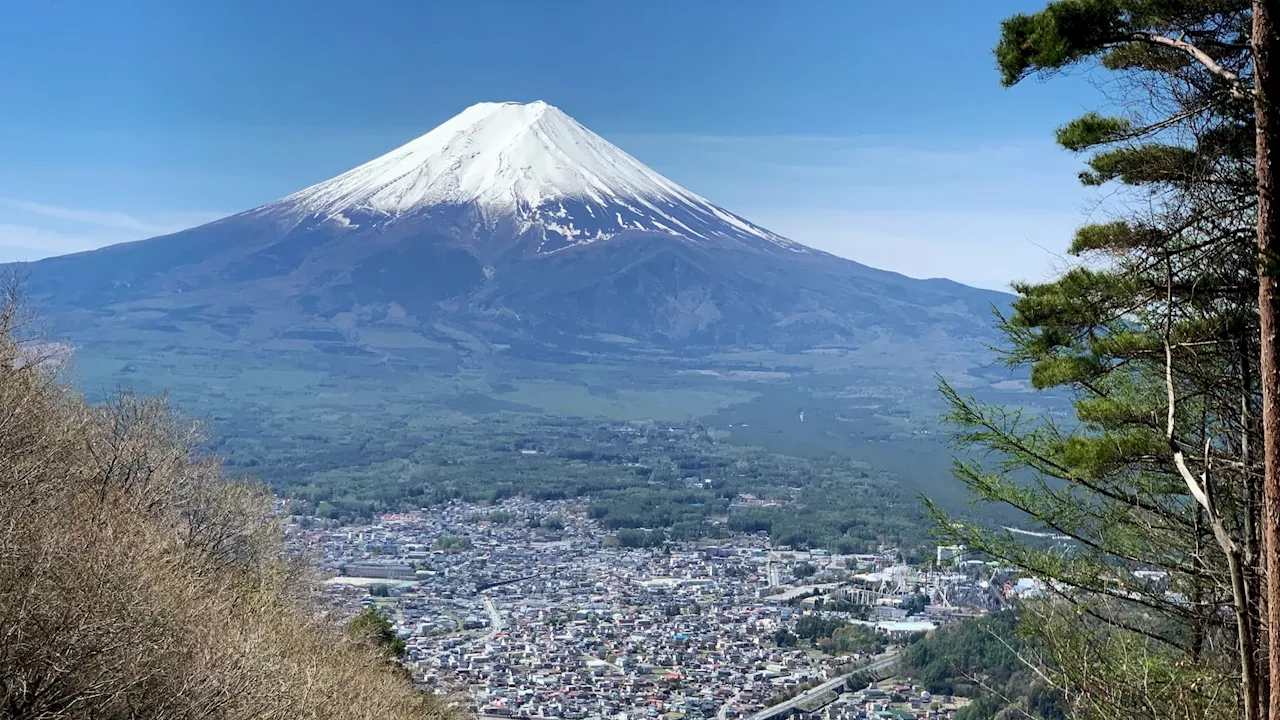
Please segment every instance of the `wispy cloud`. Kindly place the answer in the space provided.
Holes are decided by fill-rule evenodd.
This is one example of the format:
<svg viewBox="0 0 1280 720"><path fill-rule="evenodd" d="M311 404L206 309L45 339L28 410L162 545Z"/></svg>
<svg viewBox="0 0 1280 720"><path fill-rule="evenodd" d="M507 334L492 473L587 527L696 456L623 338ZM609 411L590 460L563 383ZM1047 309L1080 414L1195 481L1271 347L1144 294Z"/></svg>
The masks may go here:
<svg viewBox="0 0 1280 720"><path fill-rule="evenodd" d="M1042 281L1076 261L1065 256L1063 240L1081 219L1073 214L1011 212L997 213L953 211L887 212L845 212L814 209L802 212L784 211L755 213L753 219L779 233L810 246L878 268L920 278L944 277L975 286L1007 291L1012 281Z"/></svg>
<svg viewBox="0 0 1280 720"><path fill-rule="evenodd" d="M794 240L876 267L892 270L914 277L945 277L989 288L1006 288L1012 279L1041 280L1063 265L1062 254L1077 226L1100 213L1100 197L1077 182L1080 159L1053 145L1052 138L993 140L987 138L850 135L842 136L773 135L755 137L674 135L647 138L639 135L622 138L624 147L663 174L735 212Z"/></svg>
<svg viewBox="0 0 1280 720"><path fill-rule="evenodd" d="M115 210L86 209L12 198L0 198L0 262L35 260L49 256L89 250L108 245L172 233L209 222L226 214L213 212L169 212L141 214Z"/></svg>
<svg viewBox="0 0 1280 720"><path fill-rule="evenodd" d="M65 233L38 227L9 223L0 223L0 262L9 261L27 261L49 256L85 251L121 241L113 236L78 233Z"/></svg>
<svg viewBox="0 0 1280 720"><path fill-rule="evenodd" d="M15 210L53 219L93 226L155 234L173 232L217 219L221 214L204 212L166 213L154 218L143 219L134 214L118 211L75 208L9 198L0 201L4 205Z"/></svg>
<svg viewBox="0 0 1280 720"><path fill-rule="evenodd" d="M105 211L55 206L35 202L13 199L4 199L3 203L10 208L45 217L77 223L126 230L135 230L141 232L150 232L156 230L155 227L127 213L114 211Z"/></svg>

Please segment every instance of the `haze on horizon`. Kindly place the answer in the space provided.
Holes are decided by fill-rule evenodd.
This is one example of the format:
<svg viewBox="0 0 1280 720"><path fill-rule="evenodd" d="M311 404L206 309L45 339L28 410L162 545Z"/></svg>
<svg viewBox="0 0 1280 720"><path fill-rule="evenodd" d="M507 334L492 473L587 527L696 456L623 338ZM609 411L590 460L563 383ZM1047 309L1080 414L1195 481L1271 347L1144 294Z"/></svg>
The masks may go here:
<svg viewBox="0 0 1280 720"><path fill-rule="evenodd" d="M917 277L947 277L980 287L1005 288L1011 278L1039 279L1057 265L1072 231L1097 205L1071 178L1080 162L1052 145L1052 128L1095 95L1083 81L1000 89L990 53L1000 19L1036 4L1001 0L976 9L933 3L920 30L919 53L903 58L876 32L848 43L846 27L877 27L893 20L889 10L824 1L797 8L752 2L731 16L707 7L534 8L498 2L433 5L386 3L354 13L284 1L266 9L237 1L203 9L147 1L109 8L85 4L72 16L63 8L24 6L0 33L0 67L13 70L0 90L0 154L0 262L36 259L175 231L272 201L357 165L420 135L477 101L547 100L665 176L763 227L805 244L871 265ZM632 52L616 50L621 36L643 39ZM572 51L546 37L573 37Z"/></svg>

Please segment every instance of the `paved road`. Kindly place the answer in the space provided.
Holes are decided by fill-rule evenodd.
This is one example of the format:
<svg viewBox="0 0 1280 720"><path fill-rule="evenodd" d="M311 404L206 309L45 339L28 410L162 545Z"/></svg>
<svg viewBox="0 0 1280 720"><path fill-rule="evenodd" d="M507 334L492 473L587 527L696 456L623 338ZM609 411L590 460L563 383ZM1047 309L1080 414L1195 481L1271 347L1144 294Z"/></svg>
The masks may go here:
<svg viewBox="0 0 1280 720"><path fill-rule="evenodd" d="M766 720L772 717L786 714L808 700L815 698L827 692L835 690L854 675L865 672L873 672L893 667L898 661L898 654L895 652L861 667L848 674L837 677L811 689L787 701L762 710L751 716L748 720Z"/></svg>
<svg viewBox="0 0 1280 720"><path fill-rule="evenodd" d="M612 669L621 674L626 674L625 669L616 663L610 662L591 654L584 654L583 656L586 660L601 662Z"/></svg>
<svg viewBox="0 0 1280 720"><path fill-rule="evenodd" d="M491 597L484 596L483 601L484 606L490 618L490 631L485 638L485 642L492 641L505 627L505 623L494 602Z"/></svg>
<svg viewBox="0 0 1280 720"><path fill-rule="evenodd" d="M717 716L718 720L726 720L727 714L733 705L737 703L741 696L741 691L740 691L724 702L721 706Z"/></svg>

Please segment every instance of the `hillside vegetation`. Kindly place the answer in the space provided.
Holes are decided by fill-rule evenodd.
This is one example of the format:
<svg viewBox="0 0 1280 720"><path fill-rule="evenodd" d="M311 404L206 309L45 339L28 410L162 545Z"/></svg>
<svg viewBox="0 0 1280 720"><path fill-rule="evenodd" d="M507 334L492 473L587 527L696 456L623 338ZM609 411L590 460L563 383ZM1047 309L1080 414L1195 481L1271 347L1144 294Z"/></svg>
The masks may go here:
<svg viewBox="0 0 1280 720"><path fill-rule="evenodd" d="M1001 720L1030 717L1039 720L1059 720L1067 716L1060 695L1045 684L1019 656L1022 649L1013 612L1002 613L940 628L908 645L901 658L901 670L910 677L917 680L931 693L968 697L973 700L956 714L956 720Z"/></svg>
<svg viewBox="0 0 1280 720"><path fill-rule="evenodd" d="M289 562L272 516L271 498L254 485L224 478L218 462L193 453L199 439L196 426L172 414L162 399L122 394L94 406L57 381L50 347L23 341L26 325L11 292L0 298L0 586L0 714L7 718L442 718L451 715L438 698L418 692L369 642L347 636L311 603L307 574Z"/></svg>

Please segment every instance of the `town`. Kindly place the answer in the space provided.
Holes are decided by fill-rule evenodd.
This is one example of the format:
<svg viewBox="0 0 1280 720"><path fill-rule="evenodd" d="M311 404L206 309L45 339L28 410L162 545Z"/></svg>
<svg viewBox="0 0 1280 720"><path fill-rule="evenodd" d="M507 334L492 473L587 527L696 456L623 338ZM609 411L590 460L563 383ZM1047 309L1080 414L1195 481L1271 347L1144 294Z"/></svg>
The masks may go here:
<svg viewBox="0 0 1280 720"><path fill-rule="evenodd" d="M934 696L894 679L897 647L943 623L979 616L1003 606L1009 593L1029 590L1009 572L969 558L963 547L940 547L925 568L903 565L895 548L855 556L771 546L765 533L733 533L727 538L633 548L634 539L605 531L579 502L510 500L496 505L453 503L426 511L387 515L375 523L349 527L301 517L289 528L293 551L310 554L328 573L327 591L349 613L371 605L384 611L408 646L404 662L421 686L465 699L469 712L482 716L536 718L769 718L801 713L837 720L878 717L950 718L964 699Z"/></svg>

